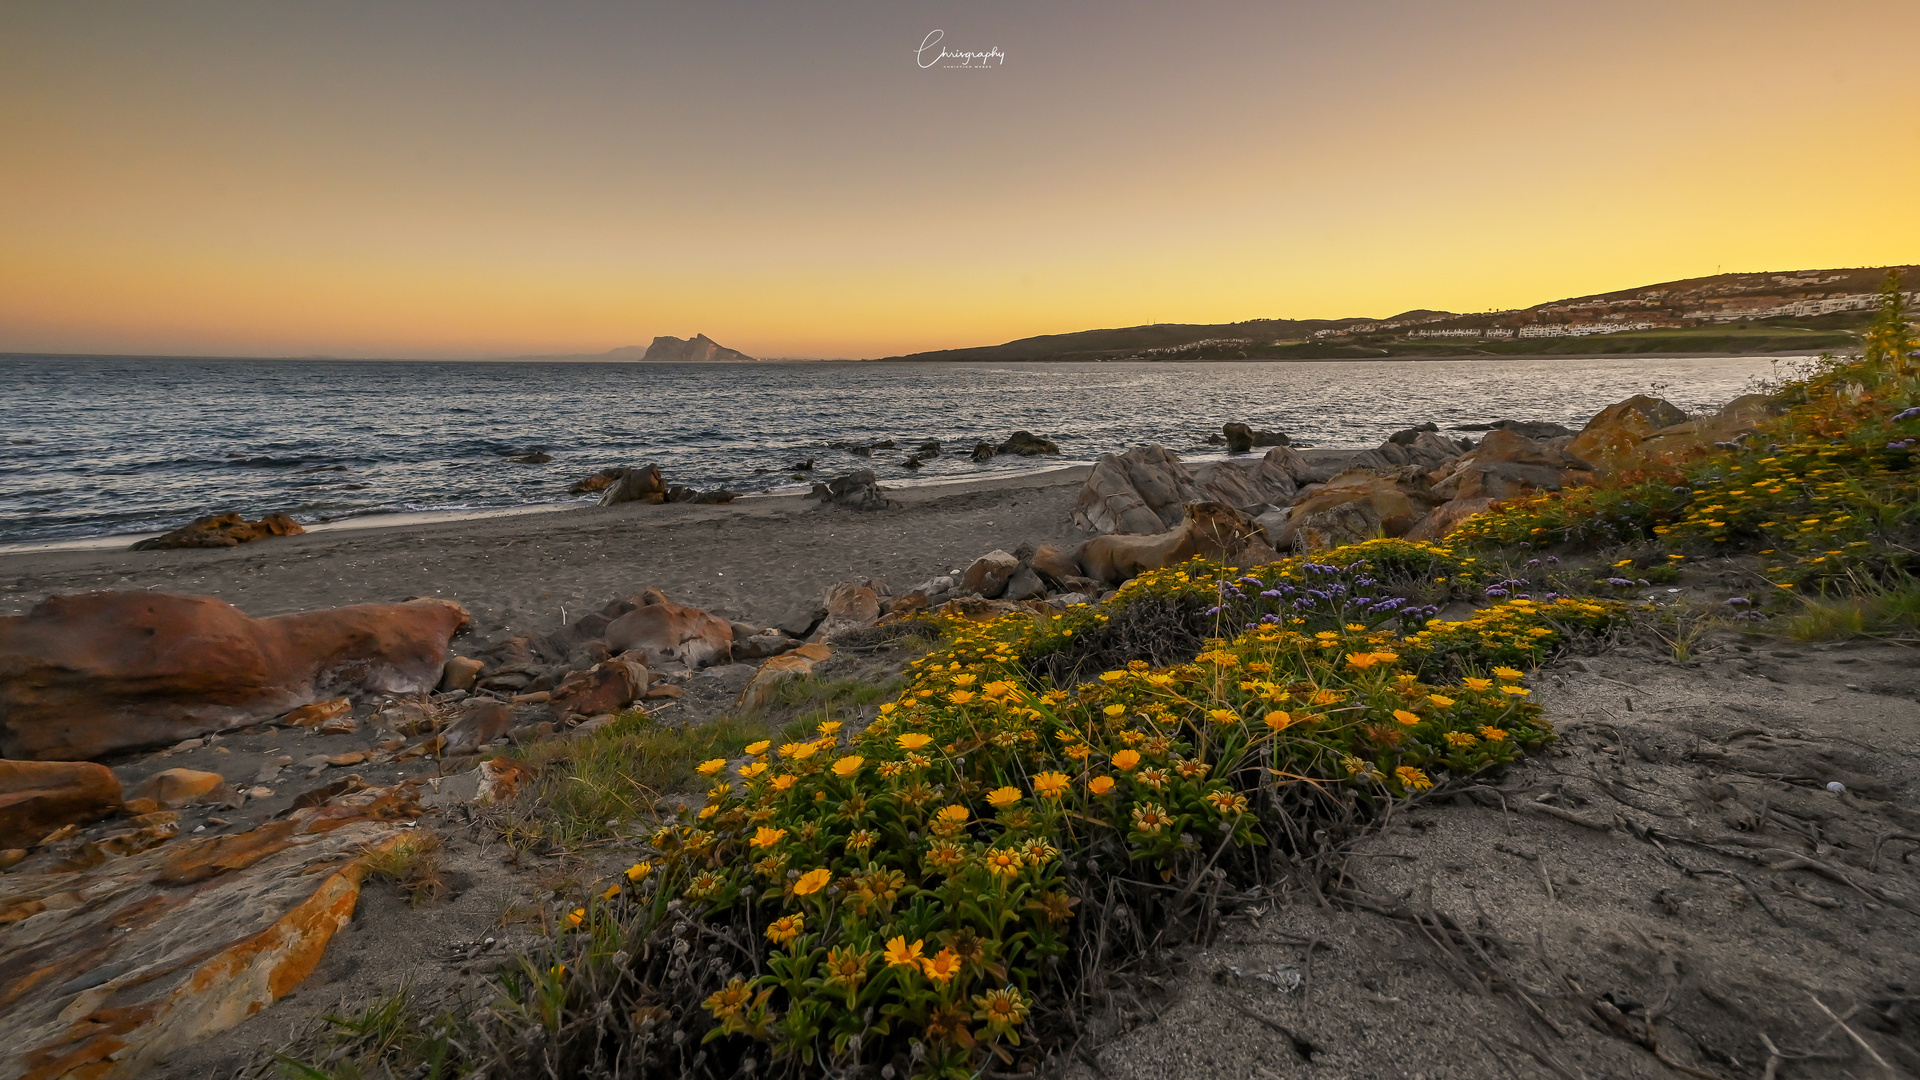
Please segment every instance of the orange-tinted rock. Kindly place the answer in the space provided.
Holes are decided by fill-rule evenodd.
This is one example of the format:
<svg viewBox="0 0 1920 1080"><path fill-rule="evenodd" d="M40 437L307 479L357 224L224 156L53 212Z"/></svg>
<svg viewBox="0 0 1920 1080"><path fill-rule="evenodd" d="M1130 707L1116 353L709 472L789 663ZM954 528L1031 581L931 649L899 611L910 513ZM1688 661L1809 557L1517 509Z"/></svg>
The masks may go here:
<svg viewBox="0 0 1920 1080"><path fill-rule="evenodd" d="M609 649L617 654L636 650L644 655L649 667L661 667L674 662L682 662L692 669L730 658L732 627L728 621L700 609L674 603L657 589L647 589L638 597L639 606L608 623L603 636Z"/></svg>
<svg viewBox="0 0 1920 1080"><path fill-rule="evenodd" d="M473 658L456 656L448 659L444 667L439 689L444 692L458 690L471 690L480 674L485 668L484 662Z"/></svg>
<svg viewBox="0 0 1920 1080"><path fill-rule="evenodd" d="M280 723L295 727L317 727L350 711L351 707L350 699L342 697L325 701L312 703L293 710L280 718Z"/></svg>
<svg viewBox="0 0 1920 1080"><path fill-rule="evenodd" d="M1140 446L1119 455L1105 454L1098 459L1077 499L1072 518L1077 526L1097 533L1158 534L1173 528L1183 520L1185 503L1205 500L1206 494L1179 458L1161 445Z"/></svg>
<svg viewBox="0 0 1920 1080"><path fill-rule="evenodd" d="M869 584L858 582L842 582L828 588L825 598L826 616L812 636L817 640L823 640L841 631L873 625L881 616L881 603L878 592Z"/></svg>
<svg viewBox="0 0 1920 1080"><path fill-rule="evenodd" d="M1687 422L1689 418L1684 412L1664 400L1644 395L1636 396L1608 407L1595 416L1566 446L1567 452L1593 465L1598 471L1605 473L1632 466L1638 460L1642 441L1658 430Z"/></svg>
<svg viewBox="0 0 1920 1080"><path fill-rule="evenodd" d="M735 712L750 712L763 709L771 703L779 685L797 678L810 677L814 665L832 656L832 649L815 641L764 662L741 693L734 706Z"/></svg>
<svg viewBox="0 0 1920 1080"><path fill-rule="evenodd" d="M270 537L297 535L305 532L304 528L284 513L269 514L256 521L246 521L239 513L227 513L199 518L178 529L160 536L146 539L132 545L132 550L233 547L240 544Z"/></svg>
<svg viewBox="0 0 1920 1080"><path fill-rule="evenodd" d="M576 715L593 716L623 710L646 691L651 675L647 667L636 662L616 658L597 665L587 670L570 673L552 693L548 704L557 720Z"/></svg>
<svg viewBox="0 0 1920 1080"><path fill-rule="evenodd" d="M535 775L535 766L510 758L495 758L481 762L478 768L479 778L474 800L482 805L510 801Z"/></svg>
<svg viewBox="0 0 1920 1080"><path fill-rule="evenodd" d="M1591 483L1594 477L1586 462L1566 451L1508 430L1494 430L1471 452L1444 468L1429 490L1430 495L1442 499L1455 500L1512 499L1541 490L1554 490Z"/></svg>
<svg viewBox="0 0 1920 1080"><path fill-rule="evenodd" d="M635 501L656 504L664 503L667 498L667 486L657 466L650 465L639 469L616 470L620 473L605 486L598 505L609 506Z"/></svg>
<svg viewBox="0 0 1920 1080"><path fill-rule="evenodd" d="M1483 498L1459 498L1436 507L1404 536L1406 540L1435 542L1443 540L1466 519L1491 507L1496 499Z"/></svg>
<svg viewBox="0 0 1920 1080"><path fill-rule="evenodd" d="M0 849L18 849L32 845L60 826L95 821L112 813L121 806L121 784L111 771L101 765L85 762L51 762L0 760Z"/></svg>
<svg viewBox="0 0 1920 1080"><path fill-rule="evenodd" d="M459 605L437 600L350 607L257 619L213 598L134 592L101 592L48 598L24 616L0 618L0 754L16 758L83 759L118 750L175 743L192 736L242 726L345 692L404 694L432 690L442 676L449 638L469 620Z"/></svg>
<svg viewBox="0 0 1920 1080"><path fill-rule="evenodd" d="M1419 487L1388 477L1361 471L1344 472L1296 503L1273 539L1274 548L1309 551L1360 542L1382 536L1402 537L1429 513L1436 501Z"/></svg>
<svg viewBox="0 0 1920 1080"><path fill-rule="evenodd" d="M1749 394L1735 399L1713 416L1693 419L1656 431L1642 441L1636 456L1643 461L1679 462L1714 450L1717 444L1730 442L1757 430L1761 424L1785 411L1786 405L1775 398L1761 394Z"/></svg>
<svg viewBox="0 0 1920 1080"><path fill-rule="evenodd" d="M292 991L317 966L329 942L353 912L365 866L362 854L383 849L406 834L398 819L421 811L404 789L367 789L307 808L253 832L203 841L163 841L177 825L164 819L77 849L63 864L23 864L0 881L0 1008L7 1011L0 1047L0 1075L48 1080L128 1078L151 1074L169 1054L231 1027Z"/></svg>
<svg viewBox="0 0 1920 1080"><path fill-rule="evenodd" d="M132 798L151 800L161 809L175 809L186 806L223 790L226 782L220 774L180 768L174 768L154 774L133 791Z"/></svg>

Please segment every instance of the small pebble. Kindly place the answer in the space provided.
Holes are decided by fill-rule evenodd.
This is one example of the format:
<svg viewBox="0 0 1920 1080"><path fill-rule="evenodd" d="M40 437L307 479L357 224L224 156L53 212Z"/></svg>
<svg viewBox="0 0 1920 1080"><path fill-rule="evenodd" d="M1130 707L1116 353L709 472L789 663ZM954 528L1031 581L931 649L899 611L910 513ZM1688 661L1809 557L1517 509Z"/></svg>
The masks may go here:
<svg viewBox="0 0 1920 1080"><path fill-rule="evenodd" d="M1833 781L1826 785L1827 791L1837 794L1845 794L1847 789L1843 783L1838 781Z"/></svg>

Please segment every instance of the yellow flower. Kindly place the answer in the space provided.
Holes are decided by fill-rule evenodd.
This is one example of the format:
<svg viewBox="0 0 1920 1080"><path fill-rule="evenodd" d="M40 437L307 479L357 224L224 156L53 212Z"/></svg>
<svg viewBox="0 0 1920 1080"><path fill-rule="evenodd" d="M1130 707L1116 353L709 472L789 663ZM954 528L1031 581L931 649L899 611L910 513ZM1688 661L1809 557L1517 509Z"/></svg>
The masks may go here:
<svg viewBox="0 0 1920 1080"><path fill-rule="evenodd" d="M976 676L970 673L966 673L953 676L950 681L953 685L961 687L967 687L973 685L976 680Z"/></svg>
<svg viewBox="0 0 1920 1080"><path fill-rule="evenodd" d="M738 772L743 779L751 780L766 772L770 767L767 762L761 761L742 766Z"/></svg>
<svg viewBox="0 0 1920 1080"><path fill-rule="evenodd" d="M1237 711L1229 709L1214 709L1209 711L1208 716L1213 722L1221 724L1238 723L1242 718Z"/></svg>
<svg viewBox="0 0 1920 1080"><path fill-rule="evenodd" d="M765 930L765 936L777 944L783 945L791 941L804 931L805 926L803 914L796 913L779 918L770 923Z"/></svg>
<svg viewBox="0 0 1920 1080"><path fill-rule="evenodd" d="M1349 666L1358 669L1365 669L1374 665L1377 661L1375 656L1371 652L1348 653L1346 660Z"/></svg>
<svg viewBox="0 0 1920 1080"><path fill-rule="evenodd" d="M1020 801L1023 796L1019 789L1009 786L1004 786L990 792L986 797L988 803L998 809L1004 809Z"/></svg>
<svg viewBox="0 0 1920 1080"><path fill-rule="evenodd" d="M1127 672L1120 670L1113 670L1102 673L1099 677L1103 682L1113 683L1126 678Z"/></svg>
<svg viewBox="0 0 1920 1080"><path fill-rule="evenodd" d="M903 936L897 936L887 941L884 956L889 966L902 966L918 970L920 966L924 941L916 940L909 945Z"/></svg>
<svg viewBox="0 0 1920 1080"><path fill-rule="evenodd" d="M1147 682L1151 685L1158 688L1163 688L1172 684L1174 678L1170 675L1165 673L1156 673L1147 676Z"/></svg>
<svg viewBox="0 0 1920 1080"><path fill-rule="evenodd" d="M1399 655L1393 652L1376 650L1371 654L1378 663L1383 664L1389 664L1393 663L1399 659Z"/></svg>
<svg viewBox="0 0 1920 1080"><path fill-rule="evenodd" d="M612 884L601 894L603 900L610 901L619 895L623 890L622 886L617 882Z"/></svg>
<svg viewBox="0 0 1920 1080"><path fill-rule="evenodd" d="M982 688L982 692L987 698L998 701L1010 695L1015 689L1014 684L1008 681L999 680L988 683Z"/></svg>
<svg viewBox="0 0 1920 1080"><path fill-rule="evenodd" d="M987 853L983 860L983 864L990 873L997 877L1010 877L1017 876L1023 864L1023 859L1019 852L1006 849L995 849Z"/></svg>
<svg viewBox="0 0 1920 1080"><path fill-rule="evenodd" d="M949 701L956 705L964 705L968 704L974 700L975 694L971 691L961 690L952 692L948 696Z"/></svg>
<svg viewBox="0 0 1920 1080"><path fill-rule="evenodd" d="M1422 719L1417 714L1404 710L1397 709L1393 711L1393 717L1401 724L1410 726L1420 723Z"/></svg>
<svg viewBox="0 0 1920 1080"><path fill-rule="evenodd" d="M1523 677L1523 673L1516 669L1510 667L1500 666L1493 669L1493 674L1499 679L1503 681L1516 681Z"/></svg>
<svg viewBox="0 0 1920 1080"><path fill-rule="evenodd" d="M1294 718L1286 711L1280 709L1267 713L1264 724L1274 731L1281 731L1294 722Z"/></svg>
<svg viewBox="0 0 1920 1080"><path fill-rule="evenodd" d="M1436 706L1443 708L1449 707L1455 704L1455 699L1439 694L1429 695L1429 701Z"/></svg>
<svg viewBox="0 0 1920 1080"><path fill-rule="evenodd" d="M896 743L900 748L910 751L917 751L927 746L933 741L931 737L922 733L912 732L898 736Z"/></svg>
<svg viewBox="0 0 1920 1080"><path fill-rule="evenodd" d="M706 805L698 812L697 817L703 820L713 817L718 811L718 805Z"/></svg>
<svg viewBox="0 0 1920 1080"><path fill-rule="evenodd" d="M864 757L856 755L852 755L841 758L833 764L832 771L837 775L844 778L850 778L856 774L864 764Z"/></svg>
<svg viewBox="0 0 1920 1080"><path fill-rule="evenodd" d="M1431 780L1422 770L1409 766L1399 766L1395 771L1396 776L1404 786L1412 790L1423 790L1431 788L1433 784Z"/></svg>
<svg viewBox="0 0 1920 1080"><path fill-rule="evenodd" d="M639 862L627 869L624 873L629 882L637 883L641 881L651 873L652 869L650 862Z"/></svg>
<svg viewBox="0 0 1920 1080"><path fill-rule="evenodd" d="M818 733L823 736L831 736L836 734L843 726L842 722L836 721L824 721L815 726Z"/></svg>
<svg viewBox="0 0 1920 1080"><path fill-rule="evenodd" d="M757 848L767 848L779 843L787 834L787 830L761 826L756 831L750 842L751 846Z"/></svg>
<svg viewBox="0 0 1920 1080"><path fill-rule="evenodd" d="M1141 760L1141 754L1131 749L1123 749L1112 756L1112 764L1123 771L1129 771L1136 767Z"/></svg>
<svg viewBox="0 0 1920 1080"><path fill-rule="evenodd" d="M1530 694L1530 690L1524 688L1513 686L1503 686L1499 688L1503 693L1517 697L1523 697Z"/></svg>
<svg viewBox="0 0 1920 1080"><path fill-rule="evenodd" d="M832 880L832 872L824 867L805 872L794 882L793 889L795 895L802 896L809 895L822 889Z"/></svg>
<svg viewBox="0 0 1920 1080"><path fill-rule="evenodd" d="M1121 716L1127 711L1124 705L1115 703L1105 706L1102 711L1105 715L1116 718Z"/></svg>
<svg viewBox="0 0 1920 1080"><path fill-rule="evenodd" d="M882 703L879 707L879 712L883 717L895 711L898 707L895 702Z"/></svg>
<svg viewBox="0 0 1920 1080"><path fill-rule="evenodd" d="M796 778L789 774L782 774L774 777L771 782L772 788L776 791L784 792L794 785Z"/></svg>
<svg viewBox="0 0 1920 1080"><path fill-rule="evenodd" d="M726 758L714 758L706 761L697 766L696 771L703 775L713 775L725 769L727 762Z"/></svg>
<svg viewBox="0 0 1920 1080"><path fill-rule="evenodd" d="M804 760L812 756L818 750L813 743L788 742L780 747L779 752L781 757L791 760Z"/></svg>
<svg viewBox="0 0 1920 1080"><path fill-rule="evenodd" d="M1221 791L1208 794L1205 799L1223 816L1236 816L1245 813L1248 808L1248 801L1244 794Z"/></svg>
<svg viewBox="0 0 1920 1080"><path fill-rule="evenodd" d="M944 983L952 979L962 965L960 959L951 949L943 948L937 955L922 961L922 968L929 978L940 983Z"/></svg>
<svg viewBox="0 0 1920 1080"><path fill-rule="evenodd" d="M1474 735L1464 732L1448 732L1443 736L1447 743L1458 748L1466 748L1474 745L1479 741Z"/></svg>
<svg viewBox="0 0 1920 1080"><path fill-rule="evenodd" d="M1034 791L1038 796L1050 799L1060 798L1071 786L1071 780L1066 774L1056 771L1049 771L1036 774L1032 780Z"/></svg>
<svg viewBox="0 0 1920 1080"><path fill-rule="evenodd" d="M766 752L770 748L771 744L769 740L762 740L750 744L745 747L744 752L751 756L758 756Z"/></svg>
<svg viewBox="0 0 1920 1080"><path fill-rule="evenodd" d="M566 916L565 921L566 926L570 929L576 929L580 927L584 921L586 914L586 908L576 908Z"/></svg>
<svg viewBox="0 0 1920 1080"><path fill-rule="evenodd" d="M1173 820L1162 807L1153 803L1144 803L1133 808L1132 817L1135 830L1149 834L1157 834L1165 827L1172 824Z"/></svg>
<svg viewBox="0 0 1920 1080"><path fill-rule="evenodd" d="M951 804L938 811L936 815L937 820L952 823L963 823L970 817L970 812L965 806L957 804Z"/></svg>
<svg viewBox="0 0 1920 1080"><path fill-rule="evenodd" d="M1502 729L1490 726L1483 726L1478 729L1482 737L1490 742L1500 742L1507 739L1509 733Z"/></svg>
<svg viewBox="0 0 1920 1080"><path fill-rule="evenodd" d="M1482 691L1491 688L1493 684L1492 680L1476 677L1467 677L1462 682L1471 690Z"/></svg>
<svg viewBox="0 0 1920 1080"><path fill-rule="evenodd" d="M1096 796L1106 795L1114 788L1114 777L1104 775L1091 778L1088 783L1089 791Z"/></svg>

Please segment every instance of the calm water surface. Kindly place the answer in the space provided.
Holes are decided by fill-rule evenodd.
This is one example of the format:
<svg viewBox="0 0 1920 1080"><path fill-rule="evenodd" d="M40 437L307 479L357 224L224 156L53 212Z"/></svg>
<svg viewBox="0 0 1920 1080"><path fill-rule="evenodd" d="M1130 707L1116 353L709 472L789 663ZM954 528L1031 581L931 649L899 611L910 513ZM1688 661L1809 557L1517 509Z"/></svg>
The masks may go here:
<svg viewBox="0 0 1920 1080"><path fill-rule="evenodd" d="M1434 420L1442 427L1507 418L1549 420L1577 427L1600 408L1638 392L1655 392L1690 410L1716 406L1796 364L1766 358L1191 364L799 364L665 365L0 357L0 544L164 530L211 511L288 512L304 522L404 511L469 510L569 501L568 484L603 467L658 464L671 482L741 491L802 490L785 466L812 457L822 477L870 466L889 484L1024 472L1053 459L967 460L970 446L1023 428L1057 441L1067 462L1154 441L1187 456L1210 452L1203 440L1228 420L1243 420L1322 446L1371 446L1403 427ZM903 449L861 458L824 446L832 440L897 439ZM929 438L949 450L915 474L899 466L901 457ZM553 455L548 465L513 464L506 458L536 449Z"/></svg>

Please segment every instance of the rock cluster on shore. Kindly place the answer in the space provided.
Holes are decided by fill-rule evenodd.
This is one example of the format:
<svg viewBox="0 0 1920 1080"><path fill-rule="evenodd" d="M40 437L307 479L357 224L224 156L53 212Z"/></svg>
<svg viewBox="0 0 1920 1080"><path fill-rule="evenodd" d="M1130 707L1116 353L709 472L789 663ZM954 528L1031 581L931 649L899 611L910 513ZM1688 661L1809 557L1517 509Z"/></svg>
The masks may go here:
<svg viewBox="0 0 1920 1080"><path fill-rule="evenodd" d="M269 537L298 535L305 532L304 528L285 513L273 513L251 522L236 512L203 516L169 533L135 542L131 550L159 550L185 548L210 548L229 547Z"/></svg>

